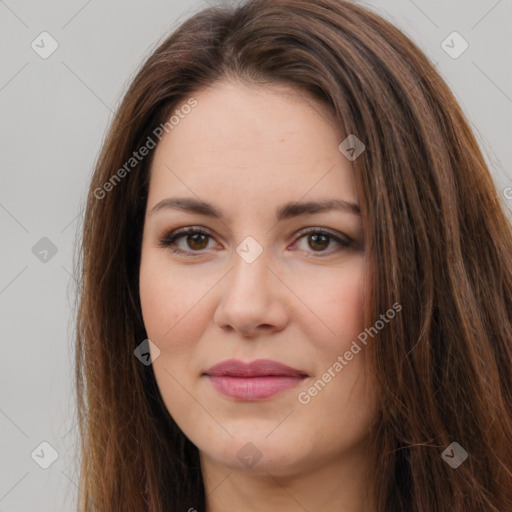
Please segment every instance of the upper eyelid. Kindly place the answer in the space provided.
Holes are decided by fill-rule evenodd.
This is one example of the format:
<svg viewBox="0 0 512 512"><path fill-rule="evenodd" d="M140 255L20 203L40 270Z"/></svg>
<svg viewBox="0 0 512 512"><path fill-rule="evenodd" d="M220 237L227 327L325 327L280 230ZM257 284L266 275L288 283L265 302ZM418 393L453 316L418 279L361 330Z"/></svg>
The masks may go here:
<svg viewBox="0 0 512 512"><path fill-rule="evenodd" d="M198 232L215 238L216 236L210 229L200 226L187 226L187 227L172 229L174 230L165 231L161 238L168 238L182 236L189 234L191 232ZM319 232L328 234L334 237L345 237L351 240L353 239L345 234L329 228L317 226L311 226L309 227L302 228L296 232L294 236L301 236L313 232Z"/></svg>
<svg viewBox="0 0 512 512"><path fill-rule="evenodd" d="M335 238L345 237L351 240L353 239L344 233L338 232L329 228L324 228L317 226L313 226L311 227L303 228L298 231L295 236L301 236L308 233L313 232L318 232L328 234Z"/></svg>
<svg viewBox="0 0 512 512"><path fill-rule="evenodd" d="M328 228L316 226L310 226L301 229L294 234L294 242L311 233L316 233L327 234L334 241L343 246L343 243L351 244L355 241L346 234L337 232ZM171 230L160 237L161 243L172 239L172 243L181 238L189 234L202 234L216 240L216 236L207 228L200 226L185 226L187 227L178 228ZM186 251L189 252L194 252L199 253L203 250L199 251ZM343 239L345 237L348 241ZM172 244L170 241L168 245Z"/></svg>

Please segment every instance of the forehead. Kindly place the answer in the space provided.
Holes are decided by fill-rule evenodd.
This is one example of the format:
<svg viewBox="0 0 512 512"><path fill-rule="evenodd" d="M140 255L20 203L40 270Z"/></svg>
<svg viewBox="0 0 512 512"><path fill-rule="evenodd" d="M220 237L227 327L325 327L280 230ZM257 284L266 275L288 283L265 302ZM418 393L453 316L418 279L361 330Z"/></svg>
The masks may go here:
<svg viewBox="0 0 512 512"><path fill-rule="evenodd" d="M180 116L180 121L163 138L157 148L151 171L150 198L155 202L172 192L223 197L224 201L243 197L268 202L270 191L273 198L297 200L305 194L316 194L325 197L326 193L352 201L357 199L353 173L350 163L337 148L343 139L334 117L326 106L302 92L283 85L264 86L243 84L238 82L219 82L192 95L198 103L188 114Z"/></svg>

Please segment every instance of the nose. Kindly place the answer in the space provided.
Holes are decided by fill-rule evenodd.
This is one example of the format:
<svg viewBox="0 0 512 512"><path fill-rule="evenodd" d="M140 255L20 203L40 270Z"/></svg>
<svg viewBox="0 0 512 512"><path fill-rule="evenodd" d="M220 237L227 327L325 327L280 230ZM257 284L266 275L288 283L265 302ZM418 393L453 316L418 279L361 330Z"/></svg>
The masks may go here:
<svg viewBox="0 0 512 512"><path fill-rule="evenodd" d="M221 284L221 297L214 314L214 322L223 330L236 332L245 337L253 338L261 334L269 334L283 330L289 321L289 312L286 301L286 295L287 289L275 275L275 271L271 270L267 256L269 251L263 250L262 254L254 261L250 263L246 261L235 252L233 258L234 262L233 267Z"/></svg>

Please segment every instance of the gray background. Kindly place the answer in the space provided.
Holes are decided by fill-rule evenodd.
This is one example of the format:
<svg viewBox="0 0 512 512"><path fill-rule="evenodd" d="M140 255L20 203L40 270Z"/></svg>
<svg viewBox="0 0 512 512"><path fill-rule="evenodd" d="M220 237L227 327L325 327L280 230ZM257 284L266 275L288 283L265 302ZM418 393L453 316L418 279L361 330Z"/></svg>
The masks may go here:
<svg viewBox="0 0 512 512"><path fill-rule="evenodd" d="M77 476L75 449L78 434L74 418L73 345L73 248L80 221L79 213L98 152L112 115L130 79L150 50L184 19L207 3L170 0L135 1L105 0L41 1L0 0L0 34L3 64L0 71L1 141L2 166L0 196L0 217L2 232L0 278L1 338L0 395L0 512L53 512L76 510ZM430 57L453 90L470 121L502 193L512 185L511 161L512 105L512 0L388 0L365 2L408 34ZM448 55L440 44L455 30L469 43L469 48L456 60ZM58 452L58 458L47 470L40 467L30 455L44 440ZM32 41L49 48L37 37L45 30L58 42L58 49L45 60L31 48ZM38 447L39 460L48 459L50 450ZM501 195L508 211L512 205L511 193ZM49 246L46 236L58 252L43 253Z"/></svg>

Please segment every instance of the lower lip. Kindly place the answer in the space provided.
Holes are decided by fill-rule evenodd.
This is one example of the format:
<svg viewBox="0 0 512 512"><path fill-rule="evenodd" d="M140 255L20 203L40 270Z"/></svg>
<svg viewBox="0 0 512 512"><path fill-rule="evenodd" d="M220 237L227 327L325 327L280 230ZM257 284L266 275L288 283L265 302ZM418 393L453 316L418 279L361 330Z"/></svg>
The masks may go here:
<svg viewBox="0 0 512 512"><path fill-rule="evenodd" d="M217 391L227 396L241 400L251 401L264 399L275 395L283 391L294 387L303 381L305 377L275 376L247 377L217 376L208 376L210 381Z"/></svg>

